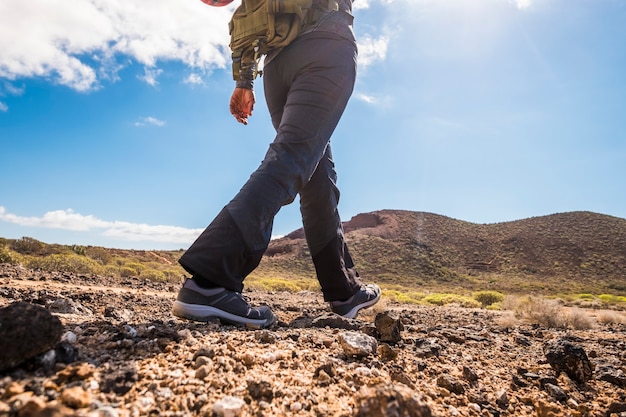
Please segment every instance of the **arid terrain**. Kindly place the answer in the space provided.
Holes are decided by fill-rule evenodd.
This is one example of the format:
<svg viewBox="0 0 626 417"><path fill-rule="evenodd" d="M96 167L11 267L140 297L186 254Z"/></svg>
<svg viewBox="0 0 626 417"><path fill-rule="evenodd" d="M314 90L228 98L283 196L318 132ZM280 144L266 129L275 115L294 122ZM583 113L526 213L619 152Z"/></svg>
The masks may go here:
<svg viewBox="0 0 626 417"><path fill-rule="evenodd" d="M621 320L597 321L588 330L551 329L514 318L511 312L395 303L385 298L375 308L362 312L356 321L330 315L318 292L245 292L252 303L269 305L281 320L273 328L262 330L178 320L169 313L179 285L140 279L48 272L3 263L0 267L0 309L5 310L19 301L53 314L46 320L61 320L60 342L34 357L0 372L0 416L81 416L100 417L153 416L596 416L626 416L626 325ZM25 314L0 321L0 335L13 321L27 324L13 331L26 333L0 341L5 353L31 351L47 328L33 335L28 324L43 326L45 320ZM592 320L599 310L585 310Z"/></svg>

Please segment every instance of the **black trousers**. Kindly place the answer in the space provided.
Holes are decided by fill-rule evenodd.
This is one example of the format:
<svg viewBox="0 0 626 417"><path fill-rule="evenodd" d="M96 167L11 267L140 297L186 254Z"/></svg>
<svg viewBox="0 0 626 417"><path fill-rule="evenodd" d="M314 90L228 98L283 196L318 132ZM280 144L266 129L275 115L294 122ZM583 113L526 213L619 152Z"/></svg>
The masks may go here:
<svg viewBox="0 0 626 417"><path fill-rule="evenodd" d="M229 202L180 259L180 264L189 272L197 276L199 280L234 291L242 292L244 278L257 267L270 241L274 217L282 206L293 202L296 196L300 195L300 207L305 235L325 300L330 301L347 299L357 291L361 283L346 245L337 206L340 194L336 184L337 178L330 145L330 138L338 123L352 93L356 75L356 44L330 32L317 31L302 35L277 55L264 69L264 84L265 96L273 124L277 133L261 164L233 199Z"/></svg>

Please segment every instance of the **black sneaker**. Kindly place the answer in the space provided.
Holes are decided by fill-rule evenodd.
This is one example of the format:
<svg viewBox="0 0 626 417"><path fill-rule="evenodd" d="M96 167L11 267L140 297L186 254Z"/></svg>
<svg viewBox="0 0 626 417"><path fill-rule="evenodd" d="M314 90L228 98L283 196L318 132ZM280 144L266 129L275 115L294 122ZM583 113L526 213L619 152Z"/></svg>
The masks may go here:
<svg viewBox="0 0 626 417"><path fill-rule="evenodd" d="M252 328L261 328L269 326L276 321L276 317L268 306L251 307L245 299L242 294L222 288L205 289L200 287L191 279L187 279L180 290L172 309L173 316L196 321L208 321L217 317L224 322L232 324L242 324Z"/></svg>
<svg viewBox="0 0 626 417"><path fill-rule="evenodd" d="M366 284L361 286L360 290L347 300L343 301L334 301L330 302L331 310L335 313L347 318L354 319L362 308L367 308L375 304L379 301L381 294L381 288L375 284Z"/></svg>

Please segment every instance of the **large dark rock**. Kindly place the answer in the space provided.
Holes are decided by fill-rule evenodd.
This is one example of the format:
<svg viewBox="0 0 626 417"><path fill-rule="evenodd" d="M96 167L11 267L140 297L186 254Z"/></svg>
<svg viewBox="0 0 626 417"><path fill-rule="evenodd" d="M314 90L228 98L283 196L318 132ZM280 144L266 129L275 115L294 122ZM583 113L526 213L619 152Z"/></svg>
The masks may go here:
<svg viewBox="0 0 626 417"><path fill-rule="evenodd" d="M8 370L35 356L47 351L56 346L60 341L63 330L63 326L60 320L43 307L25 302L17 302L0 309L0 371Z"/></svg>
<svg viewBox="0 0 626 417"><path fill-rule="evenodd" d="M574 381L578 383L584 383L591 379L593 375L593 366L583 348L565 339L560 338L547 343L544 348L545 355L548 362L557 374L564 372Z"/></svg>

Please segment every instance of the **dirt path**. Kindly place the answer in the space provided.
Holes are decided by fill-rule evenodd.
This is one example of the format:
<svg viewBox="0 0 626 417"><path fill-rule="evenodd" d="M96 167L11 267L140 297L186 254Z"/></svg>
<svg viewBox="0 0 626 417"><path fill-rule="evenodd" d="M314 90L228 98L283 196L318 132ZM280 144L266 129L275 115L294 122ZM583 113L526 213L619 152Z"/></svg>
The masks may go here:
<svg viewBox="0 0 626 417"><path fill-rule="evenodd" d="M45 365L35 361L0 375L0 415L16 416L28 408L57 410L55 416L74 415L95 417L160 415L173 416L201 415L264 416L381 416L389 415L424 416L623 416L626 411L626 327L622 324L599 325L589 330L553 330L516 321L508 313L473 309L397 305L386 300L354 321L330 319L319 293L245 293L253 302L271 305L281 321L269 330L251 330L212 323L192 323L172 318L170 310L177 288L170 284L154 284L131 278L122 283L106 277L82 277L63 274L51 274L0 265L0 308L18 300L45 306L60 305L67 309L59 315L76 354L71 361ZM593 378L579 383L562 371L558 376L546 356L547 345L565 341L583 349L593 367ZM384 341L374 320L379 313L402 324L399 341ZM350 353L346 341L355 334L365 342L359 354Z"/></svg>

